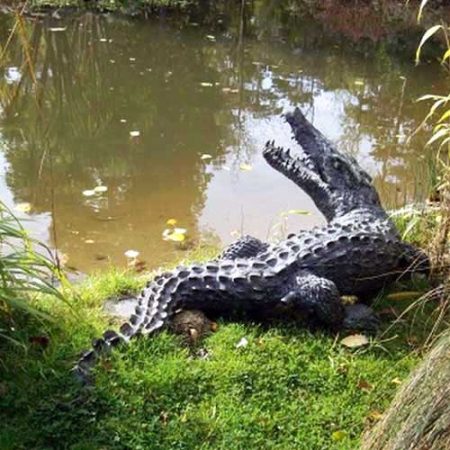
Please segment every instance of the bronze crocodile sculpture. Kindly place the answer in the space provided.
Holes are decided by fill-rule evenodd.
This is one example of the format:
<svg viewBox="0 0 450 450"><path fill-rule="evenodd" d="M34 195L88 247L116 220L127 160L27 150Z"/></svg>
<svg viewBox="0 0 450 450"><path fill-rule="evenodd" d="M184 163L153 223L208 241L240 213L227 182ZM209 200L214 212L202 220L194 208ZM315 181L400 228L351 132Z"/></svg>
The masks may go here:
<svg viewBox="0 0 450 450"><path fill-rule="evenodd" d="M309 194L328 222L326 226L298 233L277 244L270 245L252 237L244 237L225 250L217 260L177 268L157 276L149 282L138 298L135 313L117 331L107 330L101 338L94 341L93 348L83 354L73 370L82 381L88 380L91 368L100 355L111 348L138 335L152 335L166 326L177 311L184 309L200 309L208 314L223 315L235 309L245 312L258 310L273 311L283 304L301 314L308 322L335 330L343 329L375 332L378 320L371 308L362 303L346 306L342 303L341 296L352 295L368 299L384 286L402 274L428 270L429 260L422 251L402 241L394 225L383 208L369 176L352 157L340 153L297 109L286 117L301 148L294 155L268 141L263 153L267 162Z"/></svg>

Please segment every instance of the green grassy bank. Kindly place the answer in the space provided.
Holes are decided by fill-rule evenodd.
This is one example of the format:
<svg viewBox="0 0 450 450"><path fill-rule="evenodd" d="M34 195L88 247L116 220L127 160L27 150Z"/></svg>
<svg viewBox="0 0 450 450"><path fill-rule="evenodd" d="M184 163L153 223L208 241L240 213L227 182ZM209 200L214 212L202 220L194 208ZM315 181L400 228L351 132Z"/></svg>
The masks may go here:
<svg viewBox="0 0 450 450"><path fill-rule="evenodd" d="M196 350L184 346L180 337L166 332L154 338L136 340L127 347L116 351L98 366L95 386L83 391L68 372L80 351L90 345L90 340L118 321L107 316L102 307L105 297L137 291L148 277L112 270L107 273L91 277L83 284L71 289L67 302L42 297L37 304L42 311L51 313L54 322L46 324L22 315L8 319L0 328L13 324L23 347L0 341L0 449L177 449L352 449L358 447L361 432L379 418L389 403L401 382L420 359L419 350L428 329L422 319L428 313L415 311L392 326L392 313L386 299L379 301L377 308L383 314L385 332L365 347L351 350L340 344L342 337L310 332L292 324L280 323L269 326L220 322L218 330L198 344L207 352L208 358L196 357ZM408 294L388 300L397 313L412 301ZM208 258L212 253L200 251L192 259ZM242 338L247 338L248 345L236 346Z"/></svg>

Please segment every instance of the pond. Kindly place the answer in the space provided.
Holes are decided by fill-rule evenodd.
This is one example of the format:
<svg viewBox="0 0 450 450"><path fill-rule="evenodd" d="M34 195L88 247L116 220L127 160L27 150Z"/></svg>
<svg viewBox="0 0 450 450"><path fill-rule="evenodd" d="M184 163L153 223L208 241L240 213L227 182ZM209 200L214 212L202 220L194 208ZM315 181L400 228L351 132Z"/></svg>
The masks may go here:
<svg viewBox="0 0 450 450"><path fill-rule="evenodd" d="M126 266L125 251L137 250L149 269L182 258L188 246L203 242L225 245L243 233L274 241L289 232L323 223L324 219L304 193L265 164L260 152L269 138L284 146L294 146L282 114L299 105L313 123L345 152L352 154L373 177L385 205L390 208L423 199L430 179L429 160L424 150L425 133L407 139L423 119L427 105L415 101L422 93L441 90L443 82L433 64L415 67L412 61L415 39L409 50L394 52L385 39L352 41L323 25L299 18L286 23L276 15L262 19L249 15L243 26L221 23L210 28L188 20L141 21L88 14L61 20L23 22L23 31L28 38L11 40L7 64L1 71L0 164L0 197L20 215L33 235L59 251L67 266L86 272L115 265ZM163 239L164 230L173 226L187 229L188 244ZM1 40L5 42L13 22L9 16L0 18Z"/></svg>

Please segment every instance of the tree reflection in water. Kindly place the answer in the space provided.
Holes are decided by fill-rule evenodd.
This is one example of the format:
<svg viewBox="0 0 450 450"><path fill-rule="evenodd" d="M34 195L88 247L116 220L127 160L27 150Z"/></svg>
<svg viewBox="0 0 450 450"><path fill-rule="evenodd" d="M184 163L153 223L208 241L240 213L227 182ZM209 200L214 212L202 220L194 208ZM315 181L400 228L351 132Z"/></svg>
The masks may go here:
<svg viewBox="0 0 450 450"><path fill-rule="evenodd" d="M239 227L243 214L249 214L246 231L265 238L269 224L283 208L311 206L307 199L269 170L260 169L260 144L269 137L288 145L290 139L277 129L281 113L293 105L300 105L326 134L339 141L342 148L356 155L374 176L385 202L393 207L421 196L417 173L426 181L420 136L407 145L404 138L414 130L423 114L423 105L414 104L425 78L436 77L428 66L418 69L390 53L384 43L347 45L347 38L328 34L319 25L284 14L282 8L274 14L256 2L255 10L224 12L222 24L213 33L175 21L170 23L129 21L88 14L53 24L42 22L25 22L27 52L17 35L9 47L8 66L3 68L0 80L2 116L0 127L4 155L8 163L6 180L16 202L31 202L33 214L51 212L53 221L49 239L68 255L70 263L85 271L97 266L104 255L114 263L124 263L123 251L137 247L154 266L179 256L172 246L160 239L167 219L174 217L197 239L208 224L224 243L231 240L230 232ZM107 194L86 198L81 192L100 184L108 187ZM320 218L291 220L290 227L309 226ZM255 172L247 175L238 171L241 163L252 163ZM0 20L0 33L4 42L8 32L8 18ZM213 157L209 163L200 158L205 152ZM139 138L129 138L132 130L140 131Z"/></svg>

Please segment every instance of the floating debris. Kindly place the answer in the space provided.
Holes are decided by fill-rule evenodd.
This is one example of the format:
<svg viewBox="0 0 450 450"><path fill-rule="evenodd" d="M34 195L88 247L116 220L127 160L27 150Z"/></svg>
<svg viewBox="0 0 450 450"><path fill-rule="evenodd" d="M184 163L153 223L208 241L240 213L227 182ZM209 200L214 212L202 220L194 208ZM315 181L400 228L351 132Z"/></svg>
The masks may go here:
<svg viewBox="0 0 450 450"><path fill-rule="evenodd" d="M15 206L15 210L19 211L20 212L27 213L31 211L31 204L27 202L21 202L23 203L19 203Z"/></svg>
<svg viewBox="0 0 450 450"><path fill-rule="evenodd" d="M249 164L245 163L241 163L239 167L241 171L250 171L254 168Z"/></svg>
<svg viewBox="0 0 450 450"><path fill-rule="evenodd" d="M124 254L127 258L131 259L135 259L139 256L140 252L135 250L129 249L131 250L127 250Z"/></svg>
<svg viewBox="0 0 450 450"><path fill-rule="evenodd" d="M186 237L187 230L184 228L175 228L171 229L165 229L162 234L163 238L163 240L166 240L176 242L181 242L185 241Z"/></svg>

